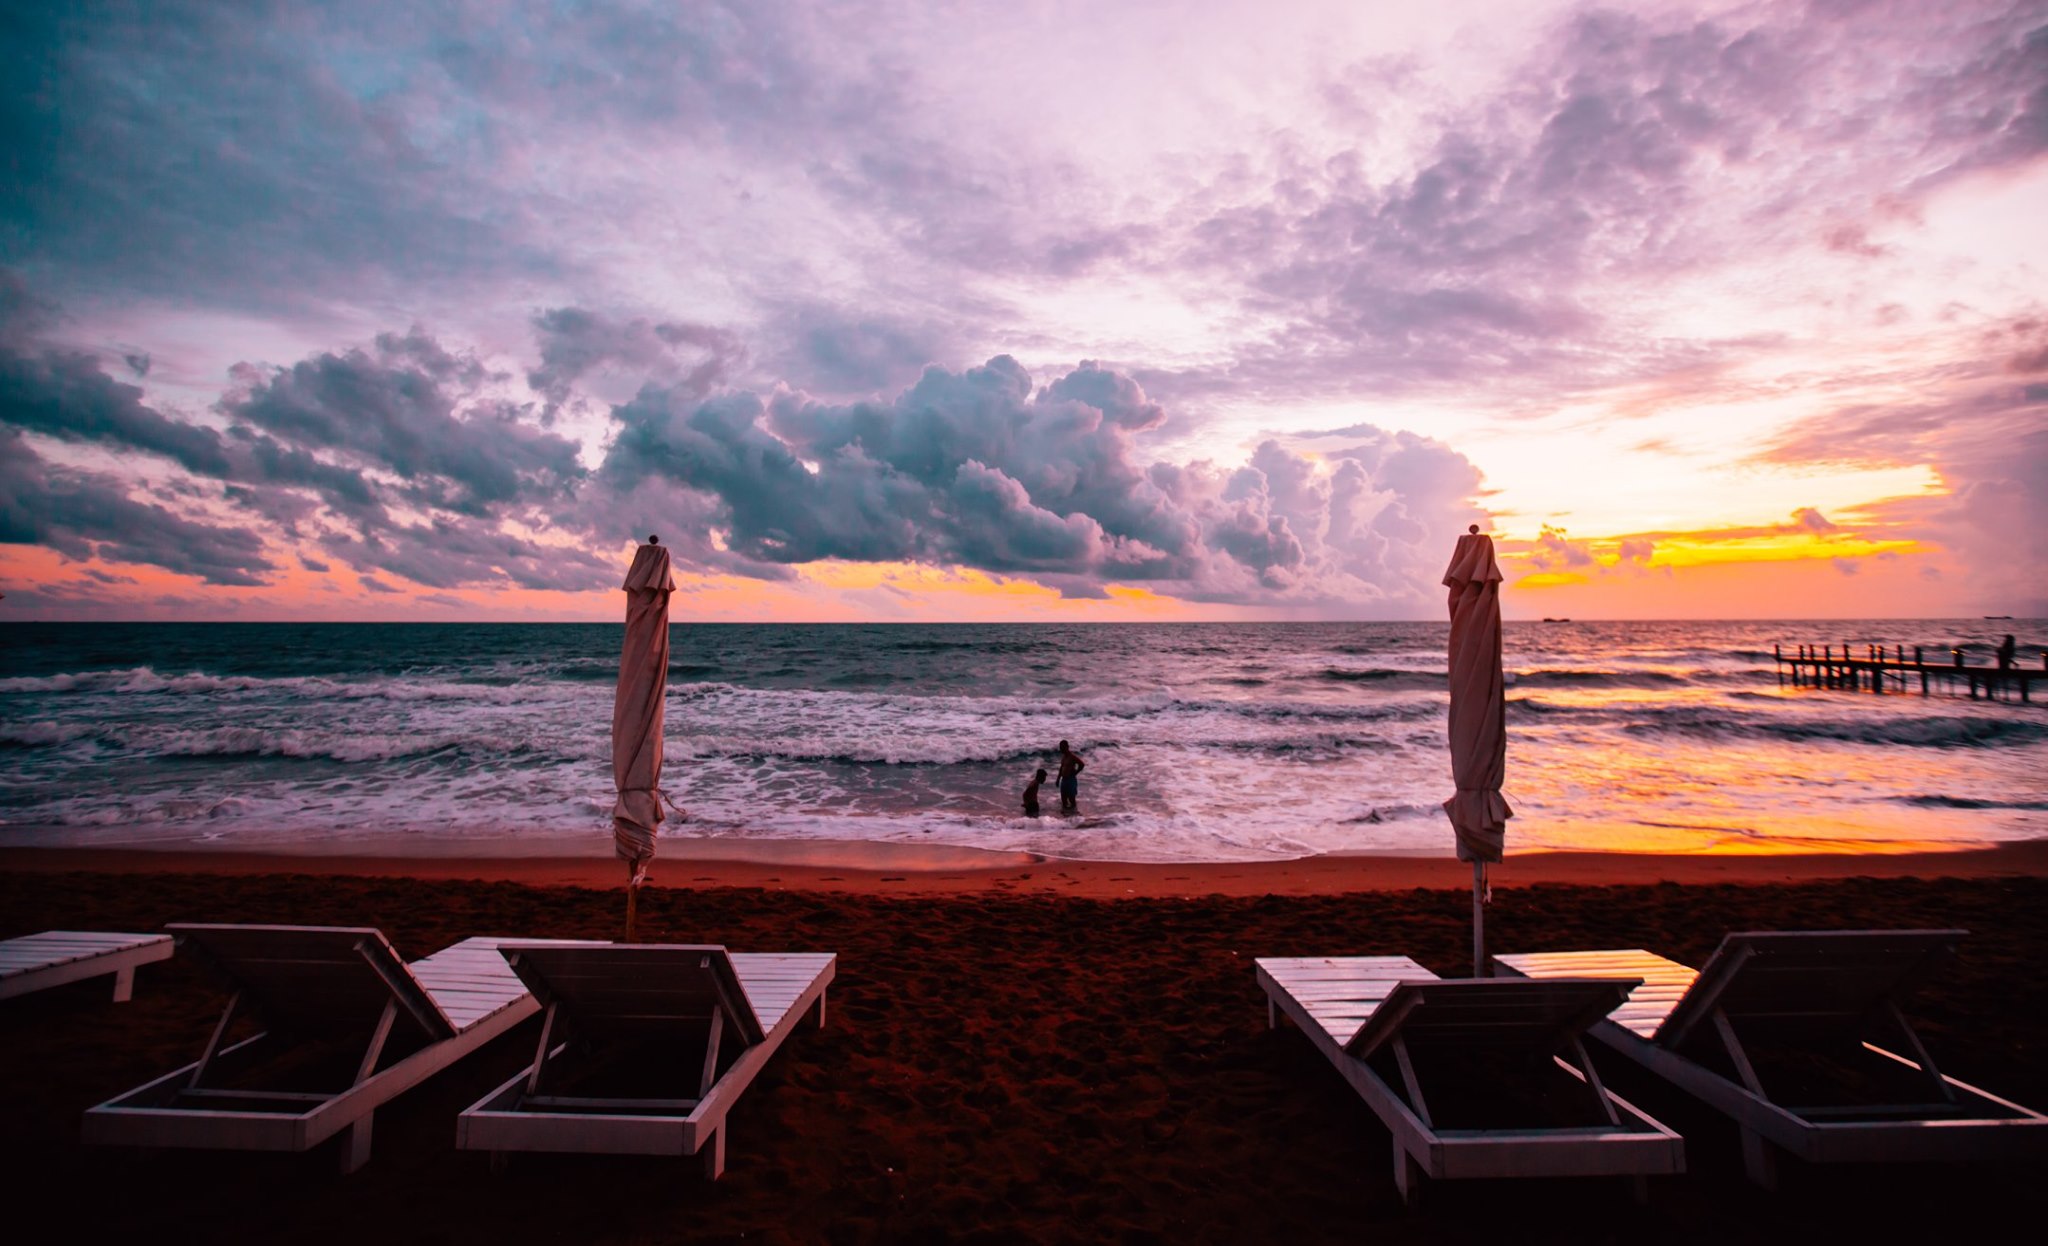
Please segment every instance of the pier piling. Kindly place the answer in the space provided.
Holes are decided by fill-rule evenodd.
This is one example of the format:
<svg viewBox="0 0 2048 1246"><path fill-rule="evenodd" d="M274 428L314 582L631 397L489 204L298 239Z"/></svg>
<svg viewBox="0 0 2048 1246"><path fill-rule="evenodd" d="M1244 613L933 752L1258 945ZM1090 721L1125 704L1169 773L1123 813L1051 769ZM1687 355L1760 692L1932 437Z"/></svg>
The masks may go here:
<svg viewBox="0 0 2048 1246"><path fill-rule="evenodd" d="M1930 696L1938 683L1943 691L1966 694L1972 699L2010 699L2015 693L2020 703L2032 703L2032 691L2037 681L2048 685L2048 649L2041 650L2040 670L2015 666L1969 666L1962 647L1951 647L1949 664L1927 662L1923 646L1915 645L1909 661L1902 645L1895 645L1889 655L1882 644L1866 644L1858 657L1855 644L1844 642L1837 656L1834 644L1797 644L1789 654L1782 642L1772 645L1779 686L1860 691L1884 695L1888 678L1899 693L1908 691L1908 676L1917 675L1921 696Z"/></svg>

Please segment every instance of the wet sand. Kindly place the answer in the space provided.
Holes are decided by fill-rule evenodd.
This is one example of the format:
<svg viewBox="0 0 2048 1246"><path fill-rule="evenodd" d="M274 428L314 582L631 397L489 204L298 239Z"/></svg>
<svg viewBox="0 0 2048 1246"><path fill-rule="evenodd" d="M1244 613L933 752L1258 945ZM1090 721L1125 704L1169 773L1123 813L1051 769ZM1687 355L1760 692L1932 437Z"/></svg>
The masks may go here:
<svg viewBox="0 0 2048 1246"><path fill-rule="evenodd" d="M1282 861L1159 864L1073 860L951 846L845 841L670 838L661 840L652 878L658 887L686 889L735 886L885 894L1034 893L1103 898L1193 896L1324 895L1354 891L1470 887L1470 866L1447 856L1329 855ZM506 837L488 840L383 835L268 844L259 849L190 842L171 847L0 847L0 870L37 872L83 870L123 874L197 871L236 876L284 872L434 879L477 879L602 888L618 886L624 876L607 837ZM2048 839L1959 851L1704 854L1549 852L1514 854L1489 869L1491 886L1499 890L1545 883L1612 884L1797 882L1860 877L2048 877Z"/></svg>
<svg viewBox="0 0 2048 1246"><path fill-rule="evenodd" d="M727 1176L707 1184L693 1161L524 1156L496 1178L483 1158L453 1150L454 1114L525 1063L536 1036L532 1022L378 1113L373 1161L353 1178L336 1177L333 1157L87 1151L77 1142L80 1111L195 1056L224 997L184 958L142 970L132 1004L110 1005L99 981L0 1003L0 1060L8 1104L0 1144L11 1186L59 1210L67 1240L369 1242L846 1242L1795 1241L1973 1236L2036 1211L2041 1165L1795 1170L1777 1195L1745 1186L1733 1130L1680 1096L1612 1070L1624 1093L1688 1137L1690 1173L1654 1183L1648 1206L1633 1206L1622 1182L1444 1183L1412 1212L1394 1194L1387 1134L1299 1033L1269 1030L1250 962L1255 955L1409 954L1441 974L1462 973L1469 951L1467 873L1456 861L1374 858L1203 867L945 858L732 859L686 855L669 842L643 906L645 939L840 954L827 1027L795 1033L733 1113ZM1908 1007L1945 1071L2028 1104L2048 1103L2048 871L2035 847L1932 858L1511 858L1500 872L1488 929L1498 951L1634 945L1698 964L1727 929L1960 926L1972 930L1959 963ZM177 920L376 925L412 958L473 934L619 938L622 901L603 857L300 856L11 849L0 853L0 937L53 928L149 930Z"/></svg>

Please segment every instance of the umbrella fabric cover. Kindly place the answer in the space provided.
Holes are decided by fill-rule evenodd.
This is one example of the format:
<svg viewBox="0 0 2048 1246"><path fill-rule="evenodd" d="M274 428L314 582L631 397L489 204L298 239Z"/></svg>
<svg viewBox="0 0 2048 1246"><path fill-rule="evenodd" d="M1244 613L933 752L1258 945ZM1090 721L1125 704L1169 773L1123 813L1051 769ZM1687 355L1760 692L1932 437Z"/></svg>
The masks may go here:
<svg viewBox="0 0 2048 1246"><path fill-rule="evenodd" d="M639 545L624 584L628 597L624 644L612 726L612 751L617 799L614 811L614 831L617 857L633 865L635 874L643 873L654 855L656 828L664 817L659 786L663 749L663 712L669 657L669 598L675 587L670 571L670 551L653 543Z"/></svg>
<svg viewBox="0 0 2048 1246"><path fill-rule="evenodd" d="M1475 533L1461 536L1443 582L1449 587L1450 636L1449 649L1449 743L1456 794L1443 804L1456 833L1458 858L1469 861L1492 862L1503 858L1506 820L1514 814L1501 794L1505 765L1505 713L1499 587L1502 579L1489 535Z"/></svg>

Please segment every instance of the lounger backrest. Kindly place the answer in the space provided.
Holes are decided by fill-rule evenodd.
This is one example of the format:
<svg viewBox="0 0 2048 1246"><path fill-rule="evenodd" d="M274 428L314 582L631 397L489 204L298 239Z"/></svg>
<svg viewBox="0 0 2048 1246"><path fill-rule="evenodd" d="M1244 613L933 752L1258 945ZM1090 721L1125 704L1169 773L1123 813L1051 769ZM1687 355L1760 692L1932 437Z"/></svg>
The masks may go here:
<svg viewBox="0 0 2048 1246"><path fill-rule="evenodd" d="M400 1018L410 1020L432 1041L452 1036L454 1027L376 928L357 928L193 924L167 925L182 948L210 965L266 1022L313 1034L349 1034L376 1024L387 1002L397 1000Z"/></svg>
<svg viewBox="0 0 2048 1246"><path fill-rule="evenodd" d="M557 1005L577 1034L594 1038L644 1035L693 1028L718 1008L749 1045L766 1037L724 947L715 945L621 944L574 946L502 943L499 949L542 1006Z"/></svg>
<svg viewBox="0 0 2048 1246"><path fill-rule="evenodd" d="M1966 930L1772 932L1729 933L1658 1029L1654 1041L1675 1048L1706 1025L1717 1007L1734 1022L1745 1019L1854 1026L1888 999L1896 1001L1947 962Z"/></svg>
<svg viewBox="0 0 2048 1246"><path fill-rule="evenodd" d="M1345 1047L1353 1055L1364 1059L1399 1034L1412 1049L1427 1046L1488 1047L1545 1054L1554 1053L1621 1004L1640 980L1610 979L1469 979L1399 982Z"/></svg>

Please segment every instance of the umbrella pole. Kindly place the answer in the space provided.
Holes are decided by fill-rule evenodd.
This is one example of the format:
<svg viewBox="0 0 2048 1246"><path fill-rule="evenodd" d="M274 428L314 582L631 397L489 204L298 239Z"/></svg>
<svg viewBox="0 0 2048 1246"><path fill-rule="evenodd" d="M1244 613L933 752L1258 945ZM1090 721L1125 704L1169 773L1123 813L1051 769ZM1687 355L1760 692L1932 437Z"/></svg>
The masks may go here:
<svg viewBox="0 0 2048 1246"><path fill-rule="evenodd" d="M629 879L627 887L626 929L625 938L626 943L637 943L637 902L642 876L637 862L629 865Z"/></svg>
<svg viewBox="0 0 2048 1246"><path fill-rule="evenodd" d="M1485 864L1480 861L1473 861L1473 885L1472 896L1473 966L1472 977L1477 978L1487 976L1485 969L1484 912Z"/></svg>

